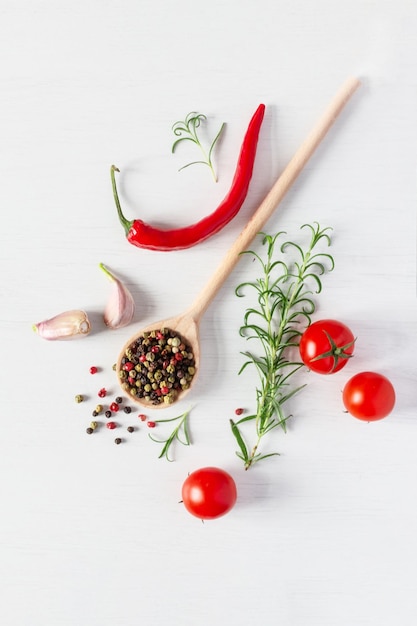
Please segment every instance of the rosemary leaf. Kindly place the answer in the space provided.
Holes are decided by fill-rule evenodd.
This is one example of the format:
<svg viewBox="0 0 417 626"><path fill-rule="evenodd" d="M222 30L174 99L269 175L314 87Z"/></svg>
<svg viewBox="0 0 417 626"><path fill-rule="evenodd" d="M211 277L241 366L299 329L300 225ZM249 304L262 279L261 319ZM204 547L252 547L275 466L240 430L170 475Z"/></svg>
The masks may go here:
<svg viewBox="0 0 417 626"><path fill-rule="evenodd" d="M239 371L239 376L251 366L255 368L259 381L256 390L256 413L236 422L230 420L232 432L240 450L237 454L247 469L257 462L279 453L261 454L258 449L264 436L279 426L286 432L286 422L290 416L285 414L284 404L306 385L291 386L291 377L303 367L303 363L294 360L290 355L290 351L298 348L303 326L309 325L315 309L313 295L321 292L322 286L320 276L334 269L334 258L327 252L323 252L322 245L331 246L330 228L322 228L316 221L313 225L305 224L300 227L310 233L310 239L307 245L292 241L277 242L287 233L281 231L274 235L261 233L262 245L266 247L264 254L249 250L243 254L249 254L258 265L261 275L259 279L245 281L236 287L235 295L242 298L247 290L255 292L257 304L247 308L243 317L243 323L239 330L240 335L258 345L260 354L248 351L242 352L245 360ZM240 428L250 422L255 422L255 442L250 451ZM281 258L274 258L280 253Z"/></svg>
<svg viewBox="0 0 417 626"><path fill-rule="evenodd" d="M157 443L164 444L158 458L162 458L164 457L171 462L174 460L170 455L170 451L173 445L176 441L185 446L191 445L191 440L188 427L188 419L191 409L178 416L173 418L165 419L155 420L155 424L159 424L171 422L178 422L173 430L165 440L158 439L149 434L148 435L151 440Z"/></svg>
<svg viewBox="0 0 417 626"><path fill-rule="evenodd" d="M215 182L217 182L217 175L214 168L212 160L212 154L215 146L224 128L225 124L223 123L209 147L208 152L204 147L198 135L197 129L199 128L202 122L207 120L205 115L195 112L191 112L186 117L184 121L177 121L172 127L174 134L179 138L174 141L171 150L173 154L177 147L181 142L190 141L196 145L200 150L203 156L203 160L193 161L179 168L180 171L190 166L190 165L201 164L207 165L211 171Z"/></svg>

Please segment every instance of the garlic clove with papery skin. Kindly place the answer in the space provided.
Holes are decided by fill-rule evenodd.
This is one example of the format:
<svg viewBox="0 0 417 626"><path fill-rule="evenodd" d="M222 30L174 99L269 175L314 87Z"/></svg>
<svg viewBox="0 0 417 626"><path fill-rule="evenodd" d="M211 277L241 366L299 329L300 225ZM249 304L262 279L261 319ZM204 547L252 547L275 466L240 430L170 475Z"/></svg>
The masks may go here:
<svg viewBox="0 0 417 626"><path fill-rule="evenodd" d="M43 338L49 340L63 340L87 336L91 330L91 324L85 311L79 310L70 310L61 313L49 319L33 325L33 330Z"/></svg>
<svg viewBox="0 0 417 626"><path fill-rule="evenodd" d="M135 303L131 293L124 284L124 283L115 276L100 262L99 268L104 272L114 285L114 289L107 303L103 317L105 323L108 328L113 329L121 328L129 324L133 318L135 310Z"/></svg>

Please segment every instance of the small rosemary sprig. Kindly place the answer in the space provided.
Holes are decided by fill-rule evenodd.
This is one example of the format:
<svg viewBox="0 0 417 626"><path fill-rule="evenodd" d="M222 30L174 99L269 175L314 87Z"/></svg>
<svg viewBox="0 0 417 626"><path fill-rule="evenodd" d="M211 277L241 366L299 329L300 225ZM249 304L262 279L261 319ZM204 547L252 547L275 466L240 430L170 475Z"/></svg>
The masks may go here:
<svg viewBox="0 0 417 626"><path fill-rule="evenodd" d="M206 121L207 117L203 114L195 112L190 112L186 117L184 121L177 121L172 127L174 134L179 138L172 144L172 153L174 153L176 148L180 142L187 141L191 141L199 147L203 155L203 160L195 161L189 163L179 168L179 171L194 164L206 164L210 169L214 179L217 183L217 176L213 165L212 158L213 150L223 130L225 123L222 123L220 129L209 147L208 151L204 148L198 136L197 130L200 126L202 121Z"/></svg>
<svg viewBox="0 0 417 626"><path fill-rule="evenodd" d="M149 434L150 439L155 442L164 444L158 458L162 458L165 457L168 461L172 462L174 459L169 456L170 449L176 440L183 445L187 446L191 445L191 441L188 426L188 419L191 409L190 409L177 417L168 419L154 420L154 425L171 422L178 422L178 423L167 439L163 440L157 439L153 437Z"/></svg>
<svg viewBox="0 0 417 626"><path fill-rule="evenodd" d="M312 294L321 292L322 286L320 276L334 268L334 260L330 254L317 250L318 243L332 244L327 228L321 228L318 223L304 224L300 229L310 229L310 242L305 250L296 242L286 241L281 244L279 250L284 257L275 259L278 239L286 233L280 232L273 236L261 232L262 243L266 248L266 261L260 255L250 250L244 252L260 263L262 276L258 280L241 283L236 289L236 295L242 298L244 289L248 287L256 291L257 305L249 307L245 312L243 324L239 333L248 340L257 340L262 354L258 356L248 351L242 353L247 359L239 370L240 375L249 364L255 366L259 379L259 385L256 389L256 413L236 421L230 420L232 432L239 447L236 453L247 469L256 462L279 453L262 454L258 450L262 438L273 429L279 426L286 430L286 421L290 416L285 415L283 405L305 385L290 387L290 379L303 365L302 361L292 359L291 353L298 345L302 330L300 326L303 322L309 324L315 308ZM255 443L249 448L241 432L242 424L255 421ZM287 261L286 257L290 252L294 258Z"/></svg>

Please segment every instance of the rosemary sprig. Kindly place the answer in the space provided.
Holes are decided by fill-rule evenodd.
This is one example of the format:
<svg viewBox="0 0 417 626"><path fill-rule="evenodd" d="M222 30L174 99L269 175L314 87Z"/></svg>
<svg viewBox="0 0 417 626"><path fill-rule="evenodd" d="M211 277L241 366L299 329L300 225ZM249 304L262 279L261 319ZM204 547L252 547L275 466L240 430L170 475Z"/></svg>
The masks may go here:
<svg viewBox="0 0 417 626"><path fill-rule="evenodd" d="M241 353L247 358L240 370L239 375L250 365L255 366L260 383L256 389L256 412L237 421L230 420L231 429L239 448L236 454L243 462L246 470L254 463L279 453L262 454L258 449L261 441L265 435L278 426L286 431L286 421L291 416L285 414L283 405L306 385L290 387L290 379L304 364L290 357L292 350L298 347L301 334L300 326L303 322L309 324L315 308L312 294L322 291L321 275L334 269L334 260L330 254L316 250L319 243L331 245L330 228L321 228L317 222L313 225L305 224L300 229L310 229L310 241L305 250L296 242L286 241L281 244L279 250L284 257L275 260L277 241L285 232L279 232L274 236L262 233L262 243L266 248L266 261L257 253L250 250L243 253L251 255L261 266L261 276L258 280L241 283L236 289L236 295L242 298L245 287L256 291L257 304L246 309L240 334L248 340L257 340L262 354L258 356L248 351ZM249 449L241 432L242 424L255 421L255 444ZM285 255L290 253L295 257L287 262Z"/></svg>
<svg viewBox="0 0 417 626"><path fill-rule="evenodd" d="M191 441L188 426L188 419L191 409L176 417L168 419L154 420L154 424L159 424L171 422L178 422L178 423L167 439L163 440L157 439L153 437L149 434L150 439L155 442L164 444L158 458L162 458L165 457L168 461L172 462L174 459L169 456L170 449L176 440L177 441L185 446L191 445Z"/></svg>
<svg viewBox="0 0 417 626"><path fill-rule="evenodd" d="M179 171L194 164L206 164L210 169L216 183L217 181L217 176L213 165L212 158L213 150L223 130L225 123L222 123L220 129L209 147L208 151L204 148L198 136L197 130L200 126L202 121L206 121L207 117L203 114L195 112L190 112L186 117L184 121L177 121L172 127L174 134L179 138L172 144L172 153L174 153L176 148L180 142L186 141L190 141L199 147L203 155L203 160L193 161L179 168Z"/></svg>

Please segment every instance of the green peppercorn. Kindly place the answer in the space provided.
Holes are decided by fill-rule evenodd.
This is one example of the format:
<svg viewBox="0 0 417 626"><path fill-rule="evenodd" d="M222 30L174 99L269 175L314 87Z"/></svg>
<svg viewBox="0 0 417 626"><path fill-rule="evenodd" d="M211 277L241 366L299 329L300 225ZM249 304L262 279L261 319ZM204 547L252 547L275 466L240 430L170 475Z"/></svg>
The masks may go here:
<svg viewBox="0 0 417 626"><path fill-rule="evenodd" d="M96 414L99 415L103 410L103 406L99 404L98 404L95 409Z"/></svg>
<svg viewBox="0 0 417 626"><path fill-rule="evenodd" d="M84 396L80 394L77 394L75 397L75 402L77 403L79 403L83 402L84 398Z"/></svg>
<svg viewBox="0 0 417 626"><path fill-rule="evenodd" d="M91 427L94 431L96 429L98 425L96 421L92 421L90 424L90 429Z"/></svg>

